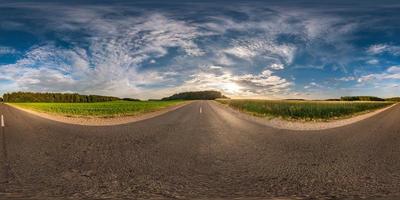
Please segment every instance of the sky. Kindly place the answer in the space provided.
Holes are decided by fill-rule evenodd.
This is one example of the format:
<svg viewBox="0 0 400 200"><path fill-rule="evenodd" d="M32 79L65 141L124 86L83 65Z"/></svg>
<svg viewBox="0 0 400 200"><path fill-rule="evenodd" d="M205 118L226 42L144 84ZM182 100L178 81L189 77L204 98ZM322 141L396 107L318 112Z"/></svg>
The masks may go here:
<svg viewBox="0 0 400 200"><path fill-rule="evenodd" d="M358 1L353 0L339 1L282 0L276 1L231 1L176 1L149 0L132 1L9 1L0 0L0 94L17 91L58 92L73 92L145 99L158 98L185 91L218 90L231 97L238 98L266 98L271 99L294 98L318 99L354 95L370 95L384 97L400 96L400 11L400 1Z"/></svg>

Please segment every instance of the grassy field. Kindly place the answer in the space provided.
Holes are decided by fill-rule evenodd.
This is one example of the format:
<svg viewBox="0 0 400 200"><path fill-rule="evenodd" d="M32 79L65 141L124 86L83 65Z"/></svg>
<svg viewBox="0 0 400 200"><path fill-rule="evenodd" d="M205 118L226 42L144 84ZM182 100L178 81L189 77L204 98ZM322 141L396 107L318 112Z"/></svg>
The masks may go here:
<svg viewBox="0 0 400 200"><path fill-rule="evenodd" d="M393 104L393 102L366 102L332 101L308 101L268 100L227 100L219 99L218 102L225 104L231 107L257 116L268 117L279 117L285 119L294 120L317 121L325 121L333 119L344 118L357 114L378 109Z"/></svg>
<svg viewBox="0 0 400 200"><path fill-rule="evenodd" d="M23 108L41 112L61 115L65 116L78 117L106 117L127 116L131 116L143 113L154 111L181 103L184 101L111 101L109 102L87 103L10 103L13 105Z"/></svg>

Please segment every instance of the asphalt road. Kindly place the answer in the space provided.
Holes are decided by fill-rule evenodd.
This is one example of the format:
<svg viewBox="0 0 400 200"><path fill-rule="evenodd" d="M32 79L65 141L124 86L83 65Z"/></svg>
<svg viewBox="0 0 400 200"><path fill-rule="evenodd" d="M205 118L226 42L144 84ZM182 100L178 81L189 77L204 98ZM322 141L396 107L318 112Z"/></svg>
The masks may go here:
<svg viewBox="0 0 400 200"><path fill-rule="evenodd" d="M208 101L198 101L162 115L142 121L123 125L103 127L90 127L65 124L44 119L4 105L0 105L0 114L4 116L5 125L1 133L0 164L0 198L52 198L59 197L82 198L192 198L205 199L212 198L233 199L286 197L290 198L301 197L306 199L321 198L372 198L385 197L389 199L400 197L400 104L368 119L343 127L319 131L292 131L275 129L254 122Z"/></svg>

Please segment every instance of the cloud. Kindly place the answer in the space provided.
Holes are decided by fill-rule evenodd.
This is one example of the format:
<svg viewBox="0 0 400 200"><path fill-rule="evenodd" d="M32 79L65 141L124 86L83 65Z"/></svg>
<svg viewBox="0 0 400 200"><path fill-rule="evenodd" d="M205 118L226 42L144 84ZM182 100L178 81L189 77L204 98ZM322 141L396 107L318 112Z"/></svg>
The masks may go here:
<svg viewBox="0 0 400 200"><path fill-rule="evenodd" d="M390 80L400 80L400 66L390 66L385 72L381 73L377 73L365 75L359 78L358 81L358 82L362 83L363 82L377 81Z"/></svg>
<svg viewBox="0 0 400 200"><path fill-rule="evenodd" d="M124 19L113 21L103 19L100 13L95 18L96 23L88 22L85 27L94 31L86 33L93 35L85 39L89 48L82 48L78 45L67 48L50 43L34 47L29 50L15 64L0 65L0 72L2 79L14 82L15 90L54 91L72 91L86 93L92 93L122 96L137 96L141 91L140 87L144 85L155 84L165 81L168 75L163 76L158 72L149 70L145 71L138 71L141 64L147 60L152 63L156 63L157 58L164 56L168 53L169 48L175 47L180 48L187 56L201 56L204 52L192 41L203 34L197 31L196 27L190 25L183 21L175 20L159 14L151 14L133 19ZM69 25L69 21L60 23L68 26L56 27L58 29L71 28L76 25ZM11 48L0 48L0 53L9 53L14 52ZM91 11L78 20L86 22L86 17L94 15ZM71 14L69 9L65 15L72 15L83 14L80 12ZM2 91L9 91L3 84Z"/></svg>
<svg viewBox="0 0 400 200"><path fill-rule="evenodd" d="M208 68L212 69L222 69L224 67L213 65Z"/></svg>
<svg viewBox="0 0 400 200"><path fill-rule="evenodd" d="M315 88L313 89L318 88L323 88L323 86L319 84L318 84L315 82L310 82L308 85L304 86L304 89L308 89Z"/></svg>
<svg viewBox="0 0 400 200"><path fill-rule="evenodd" d="M284 69L284 65L282 64L273 63L273 64L268 67L271 69L276 70L280 70Z"/></svg>
<svg viewBox="0 0 400 200"><path fill-rule="evenodd" d="M15 48L4 46L0 46L0 55L14 54L17 53L17 50L13 49Z"/></svg>
<svg viewBox="0 0 400 200"><path fill-rule="evenodd" d="M227 54L251 61L255 57L269 58L272 59L277 60L281 62L288 63L290 64L293 60L295 54L296 48L295 46L288 44L277 44L276 42L268 40L264 38L253 38L245 40L238 40L234 41L233 47L228 48L222 51Z"/></svg>
<svg viewBox="0 0 400 200"><path fill-rule="evenodd" d="M335 80L347 82L349 81L353 81L357 79L353 76L346 76L348 77L343 77L335 79Z"/></svg>
<svg viewBox="0 0 400 200"><path fill-rule="evenodd" d="M388 53L396 56L400 56L400 46L397 46L385 44L374 44L376 45L372 45L367 49L367 53L374 55L376 55L384 53Z"/></svg>
<svg viewBox="0 0 400 200"><path fill-rule="evenodd" d="M379 64L379 60L375 59L370 59L372 60L369 60L365 63L372 65L374 65Z"/></svg>
<svg viewBox="0 0 400 200"><path fill-rule="evenodd" d="M233 55L239 58L248 59L250 59L256 56L258 54L254 51L252 51L252 49L242 46L237 46L225 50L224 52L228 54Z"/></svg>
<svg viewBox="0 0 400 200"><path fill-rule="evenodd" d="M290 82L285 79L275 75L273 75L273 72L269 70L264 70L258 74L246 74L236 75L222 68L211 67L212 71L201 71L190 76L190 78L182 85L177 89L181 91L190 90L200 90L217 89L223 92L228 95L237 96L252 96L263 95L280 96L289 91L293 83Z"/></svg>
<svg viewBox="0 0 400 200"><path fill-rule="evenodd" d="M296 67L324 69L329 66L333 70L349 68L358 55L356 49L351 43L352 33L360 27L357 19L351 20L344 16L318 9L296 8L267 4L228 6L216 4L207 4L203 7L184 7L191 4L178 5L173 9L155 6L151 9L136 4L122 3L116 4L104 4L71 6L61 3L10 3L0 7L20 9L22 14L17 13L13 18L1 18L0 27L7 23L19 24L11 27L39 37L41 41L23 52L15 63L0 66L0 79L11 83L7 85L0 85L0 92L12 90L67 91L145 98L153 98L173 91L177 88L184 90L201 89L220 89L228 93L238 95L279 95L289 91L299 77L294 77L287 81L290 76L312 76L316 74L301 71L297 74L285 73ZM383 48L378 46L370 52L392 52L395 48L387 45ZM316 82L326 77L314 77ZM343 77L342 81L350 81L349 77ZM369 64L374 64L375 60L370 60ZM3 51L10 53L12 48Z"/></svg>
<svg viewBox="0 0 400 200"><path fill-rule="evenodd" d="M400 66L392 66L388 68L387 71L389 73L396 74L394 73L399 74L400 74Z"/></svg>

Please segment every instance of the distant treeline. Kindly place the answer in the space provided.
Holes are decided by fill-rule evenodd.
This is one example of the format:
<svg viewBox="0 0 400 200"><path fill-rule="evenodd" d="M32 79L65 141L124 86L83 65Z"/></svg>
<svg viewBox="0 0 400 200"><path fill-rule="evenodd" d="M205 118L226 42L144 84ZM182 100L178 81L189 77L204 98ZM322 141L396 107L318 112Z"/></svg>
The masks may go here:
<svg viewBox="0 0 400 200"><path fill-rule="evenodd" d="M195 92L186 92L175 94L169 97L162 98L162 100L213 100L219 98L227 98L219 92L217 91L197 91Z"/></svg>
<svg viewBox="0 0 400 200"><path fill-rule="evenodd" d="M50 102L71 103L83 103L100 102L120 100L120 98L108 96L92 95L82 95L75 93L44 93L24 92L15 92L11 93L7 93L3 95L3 98L4 102L13 102L17 103L28 102Z"/></svg>
<svg viewBox="0 0 400 200"><path fill-rule="evenodd" d="M370 96L343 96L345 97L341 97L341 101L384 101L386 100L378 97Z"/></svg>
<svg viewBox="0 0 400 200"><path fill-rule="evenodd" d="M394 97L385 99L387 101L391 101L400 102L400 97Z"/></svg>
<svg viewBox="0 0 400 200"><path fill-rule="evenodd" d="M142 101L140 99L128 98L124 98L121 100L128 101Z"/></svg>

